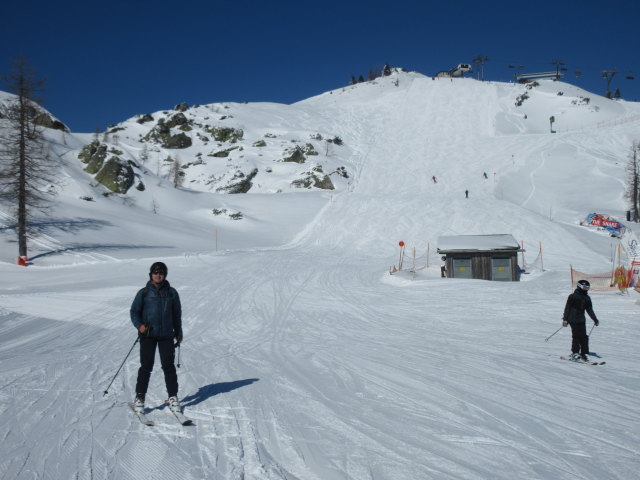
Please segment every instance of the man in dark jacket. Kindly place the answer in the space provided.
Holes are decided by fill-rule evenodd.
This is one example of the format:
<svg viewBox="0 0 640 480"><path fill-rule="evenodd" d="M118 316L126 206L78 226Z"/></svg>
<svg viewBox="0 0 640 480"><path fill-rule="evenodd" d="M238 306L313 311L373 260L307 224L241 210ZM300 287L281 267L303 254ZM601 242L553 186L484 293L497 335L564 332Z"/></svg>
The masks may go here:
<svg viewBox="0 0 640 480"><path fill-rule="evenodd" d="M589 353L588 338L586 331L586 323L585 310L597 326L600 324L593 310L591 299L587 293L590 287L590 283L586 280L578 281L576 290L568 297L563 315L563 326L571 325L572 333L572 358L577 359L588 360L587 354Z"/></svg>
<svg viewBox="0 0 640 480"><path fill-rule="evenodd" d="M168 271L167 266L161 262L156 262L151 266L149 275L150 279L146 286L137 293L130 310L131 322L138 331L140 339L140 366L137 377L135 407L136 411L144 413L144 403L150 377L154 364L156 347L159 353L171 410L181 410L178 398L178 385L176 369L174 364L175 354L175 347L181 343L183 337L182 332L181 305L178 293L169 283L166 279Z"/></svg>

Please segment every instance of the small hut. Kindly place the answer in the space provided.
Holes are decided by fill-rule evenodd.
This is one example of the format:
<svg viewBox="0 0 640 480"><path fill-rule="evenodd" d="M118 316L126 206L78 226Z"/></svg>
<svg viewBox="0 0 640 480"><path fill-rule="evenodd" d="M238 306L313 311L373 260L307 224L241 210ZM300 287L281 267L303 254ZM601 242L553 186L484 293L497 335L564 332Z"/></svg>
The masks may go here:
<svg viewBox="0 0 640 480"><path fill-rule="evenodd" d="M510 234L497 234L493 235L474 235L442 236L438 238L438 253L444 256L446 278L462 278L501 281L519 281L521 270L517 262L517 253L523 251L514 237Z"/></svg>

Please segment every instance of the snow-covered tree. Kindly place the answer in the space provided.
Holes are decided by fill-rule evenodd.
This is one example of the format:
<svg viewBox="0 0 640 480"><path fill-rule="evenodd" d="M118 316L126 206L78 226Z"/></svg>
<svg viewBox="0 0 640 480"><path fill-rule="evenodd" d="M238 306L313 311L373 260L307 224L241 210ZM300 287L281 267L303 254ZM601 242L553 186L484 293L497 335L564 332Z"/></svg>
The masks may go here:
<svg viewBox="0 0 640 480"><path fill-rule="evenodd" d="M170 178L175 188L182 186L184 178L184 173L182 167L181 169L181 164L180 160L176 157L171 164L170 171Z"/></svg>

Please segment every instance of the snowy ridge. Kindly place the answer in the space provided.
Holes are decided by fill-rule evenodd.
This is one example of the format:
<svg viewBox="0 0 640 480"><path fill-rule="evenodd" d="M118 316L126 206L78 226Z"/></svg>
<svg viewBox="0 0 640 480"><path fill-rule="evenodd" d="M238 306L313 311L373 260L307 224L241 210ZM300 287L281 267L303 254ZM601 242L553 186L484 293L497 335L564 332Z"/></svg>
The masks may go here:
<svg viewBox="0 0 640 480"><path fill-rule="evenodd" d="M506 479L592 480L634 478L640 449L637 294L592 294L594 309L601 322L589 338L592 353L608 363L597 368L581 368L557 358L570 350L569 328L543 341L561 325L562 308L570 290L569 263L582 271L608 270L615 241L602 232L578 224L592 210L624 219L624 165L632 141L638 139L634 121L599 129L597 124L639 114L638 104L610 101L560 82L542 82L531 91L520 85L429 78L415 73L404 73L325 93L290 106L266 104L232 106L235 123L244 130L246 160L261 170L278 164L274 156L249 156L251 142L267 133L300 138L312 131L341 137L344 145L317 159L321 165L346 166L350 177L338 179L335 191L292 189L273 194L263 190L229 196L198 187L173 189L163 172L137 170L148 189L104 198L75 157L92 135L48 132L52 150L63 159L65 180L52 215L41 222L28 269L14 265L16 253L6 206L2 206L0 281L0 478L185 479L307 480ZM125 407L133 396L138 364L135 351L105 397L101 394L136 338L128 316L134 293L146 282L149 265L157 259L168 263L170 283L180 292L185 315L179 384L185 414L197 425L185 429L159 408L166 397L161 369L156 365L146 399L155 428L144 427ZM523 281L511 283L439 278L439 264L411 275L386 273L397 258L399 239L421 251L445 235L498 233L524 240L528 261L543 247L545 270L523 275ZM120 132L121 148L136 152L140 143ZM213 208L244 213L238 221L209 213ZM556 134L548 133L550 115L556 116ZM528 91L530 97L516 108L516 98ZM152 198L160 205L157 214L148 209ZM589 104L571 102L589 96Z"/></svg>

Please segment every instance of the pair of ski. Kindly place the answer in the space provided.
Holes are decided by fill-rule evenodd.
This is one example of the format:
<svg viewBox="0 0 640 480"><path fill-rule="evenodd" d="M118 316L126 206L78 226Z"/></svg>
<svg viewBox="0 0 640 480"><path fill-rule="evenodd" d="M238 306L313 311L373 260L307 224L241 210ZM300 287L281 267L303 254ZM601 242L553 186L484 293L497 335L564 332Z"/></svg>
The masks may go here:
<svg viewBox="0 0 640 480"><path fill-rule="evenodd" d="M589 360L575 359L570 357L560 356L560 359L570 361L574 363L584 364L593 365L603 365L607 363L604 361L593 361Z"/></svg>
<svg viewBox="0 0 640 480"><path fill-rule="evenodd" d="M144 413L137 412L133 402L128 402L128 405L132 411L137 417L141 423L147 426L154 426L155 422L147 417ZM182 426L192 425L192 420L184 416L182 412L169 409L169 411L177 420Z"/></svg>

